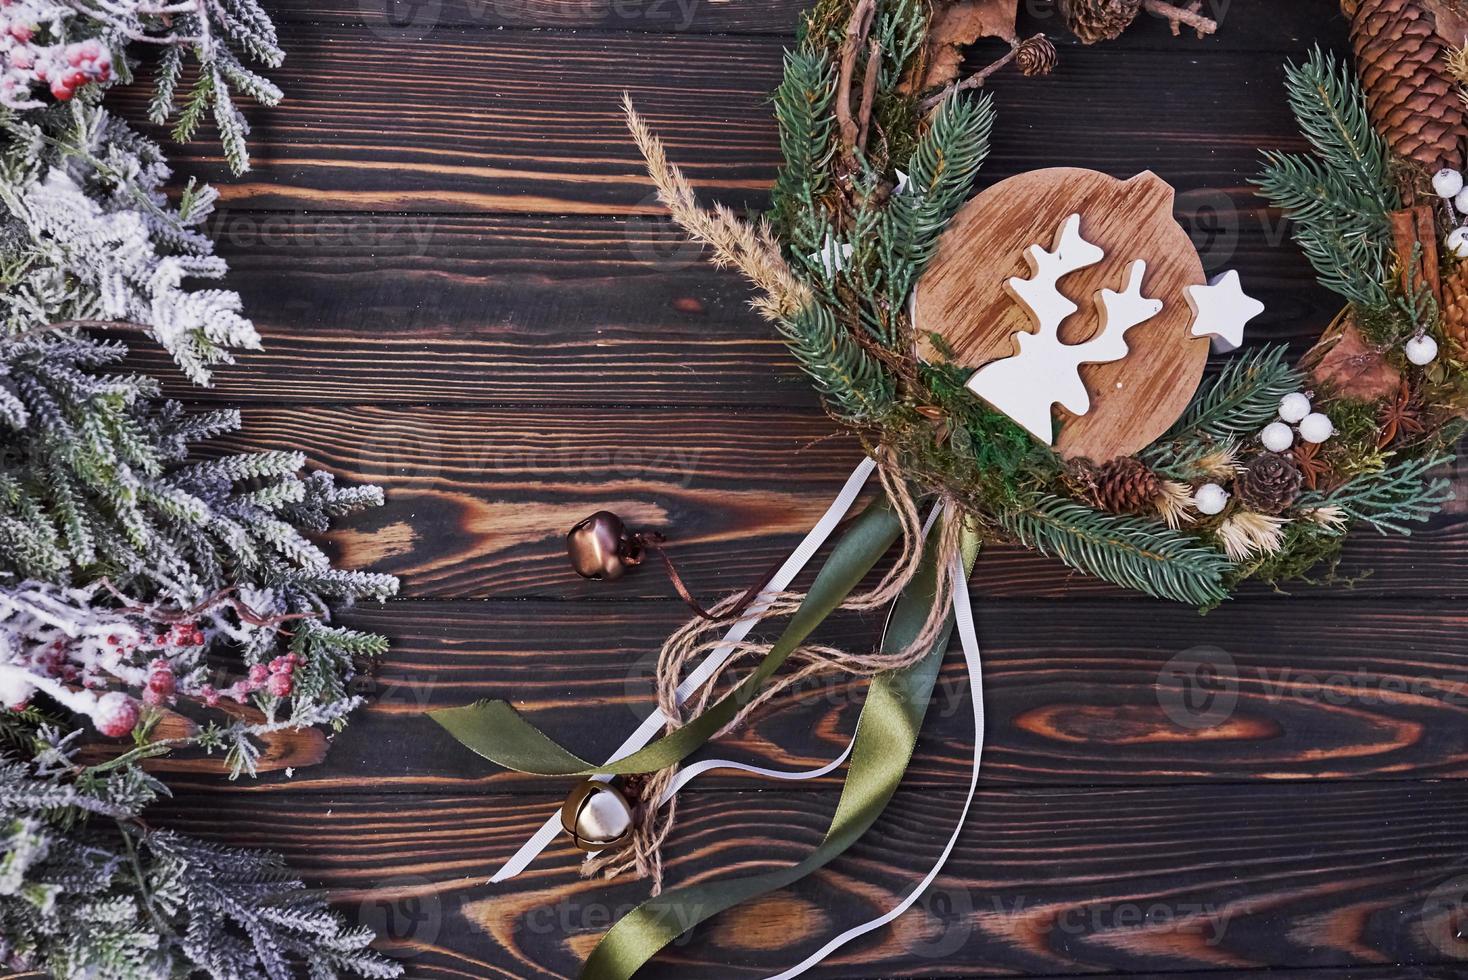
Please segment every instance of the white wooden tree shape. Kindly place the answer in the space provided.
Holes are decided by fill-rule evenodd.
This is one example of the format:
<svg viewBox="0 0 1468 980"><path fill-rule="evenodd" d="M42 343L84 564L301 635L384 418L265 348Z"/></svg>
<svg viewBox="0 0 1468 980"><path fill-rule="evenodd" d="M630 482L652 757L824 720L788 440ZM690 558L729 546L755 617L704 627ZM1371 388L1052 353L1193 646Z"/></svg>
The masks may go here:
<svg viewBox="0 0 1468 980"><path fill-rule="evenodd" d="M1077 416L1087 413L1092 401L1078 370L1082 364L1117 361L1128 355L1125 332L1155 316L1163 309L1162 301L1142 296L1141 288L1146 269L1145 260L1131 262L1121 292L1103 288L1097 295L1099 327L1094 336L1083 342L1068 345L1059 338L1059 328L1064 320L1080 308L1061 293L1057 283L1064 276L1102 261L1105 252L1080 236L1080 215L1074 213L1064 221L1052 252L1033 244L1024 253L1032 274L1029 279L1011 278L1005 287L1028 312L1036 326L1035 332L1016 332L1017 354L987 364L973 375L966 386L1048 445L1053 443L1052 406L1057 403Z"/></svg>

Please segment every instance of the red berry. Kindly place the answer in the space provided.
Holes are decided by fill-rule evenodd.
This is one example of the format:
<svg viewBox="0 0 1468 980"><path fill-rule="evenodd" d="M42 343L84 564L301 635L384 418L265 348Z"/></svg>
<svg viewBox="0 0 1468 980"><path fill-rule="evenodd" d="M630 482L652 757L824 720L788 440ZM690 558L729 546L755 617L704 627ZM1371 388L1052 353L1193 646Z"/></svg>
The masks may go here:
<svg viewBox="0 0 1468 980"><path fill-rule="evenodd" d="M31 25L18 24L10 26L10 33L15 39L24 43L29 42L34 34L34 29Z"/></svg>
<svg viewBox="0 0 1468 980"><path fill-rule="evenodd" d="M73 89L61 80L57 80L52 83L50 89L53 96L60 101L69 101L74 95Z"/></svg>
<svg viewBox="0 0 1468 980"><path fill-rule="evenodd" d="M291 694L293 686L292 677L287 673L278 673L270 676L267 686L269 693L278 697L285 697Z"/></svg>
<svg viewBox="0 0 1468 980"><path fill-rule="evenodd" d="M94 723L100 733L109 737L122 737L131 732L139 719L139 707L134 700L118 692L111 692L99 698L93 713Z"/></svg>
<svg viewBox="0 0 1468 980"><path fill-rule="evenodd" d="M211 685L205 684L199 690L199 695L207 707L217 707L220 702L221 696L219 692Z"/></svg>
<svg viewBox="0 0 1468 980"><path fill-rule="evenodd" d="M176 689L176 679L171 671L160 671L151 674L148 679L147 689L163 696L172 695Z"/></svg>
<svg viewBox="0 0 1468 980"><path fill-rule="evenodd" d="M249 671L249 679L251 683L257 687L265 683L269 675L269 670L265 665L261 664L252 665Z"/></svg>

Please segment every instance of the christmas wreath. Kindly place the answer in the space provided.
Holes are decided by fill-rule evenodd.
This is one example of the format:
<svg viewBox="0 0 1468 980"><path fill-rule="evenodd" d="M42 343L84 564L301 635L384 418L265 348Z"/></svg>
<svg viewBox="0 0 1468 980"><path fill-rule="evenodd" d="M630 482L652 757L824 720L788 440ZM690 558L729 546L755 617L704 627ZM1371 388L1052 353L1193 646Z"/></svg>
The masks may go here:
<svg viewBox="0 0 1468 980"><path fill-rule="evenodd" d="M756 288L752 307L779 331L836 423L859 437L868 455L808 537L769 582L704 609L664 644L657 666L658 710L601 764L567 751L498 700L435 712L433 718L485 759L522 772L586 779L492 880L518 875L562 829L590 855L583 872L648 876L655 896L618 922L588 956L583 978L626 980L670 941L719 911L802 878L840 855L877 819L904 773L951 632L959 633L973 691L976 736L970 802L983 746L982 674L965 579L985 541L1019 542L1086 573L1149 595L1211 608L1248 578L1274 583L1331 575L1352 528L1405 534L1451 497L1437 470L1449 459L1468 410L1468 200L1462 169L1468 25L1449 0L1368 0L1347 4L1356 70L1317 50L1287 71L1287 94L1309 152L1265 152L1258 191L1292 219L1298 244L1346 307L1298 364L1281 347L1242 351L1204 380L1209 348L1237 349L1246 322L1263 310L1231 272L1210 278L1172 214L1172 189L1151 173L1125 180L1068 168L1018 175L971 196L995 120L991 100L967 95L1009 64L1030 75L1053 70L1058 52L1044 36L1017 37L1013 1L820 0L805 18L773 99L783 157L767 216L747 221L724 207L706 208L629 100L626 116L662 202L689 236ZM825 775L846 764L845 786L823 842L796 867L661 890L661 854L679 789L705 771L727 766L792 781ZM834 670L872 679L850 748L826 767L797 774L708 758L680 771L685 759L782 690ZM567 543L578 573L613 579L662 544L603 512L573 527ZM1061 0L1065 22L1084 43L1115 37L1144 9L1205 34L1217 26L1191 9L1149 0ZM894 602L881 642L872 653L840 651L809 640L833 609L874 609ZM936 866L895 909L838 935L780 980L902 913L933 880L957 841L956 828ZM960 48L984 35L1004 39L1010 49L987 69L959 78ZM785 590L837 526L845 528L805 593ZM856 519L840 522L873 472L886 491ZM895 542L901 545L890 570L867 592L859 584ZM789 617L772 641L749 639L761 622Z"/></svg>
<svg viewBox="0 0 1468 980"><path fill-rule="evenodd" d="M347 690L355 670L386 649L385 639L330 625L332 604L395 592L390 576L335 569L306 534L325 529L332 518L381 501L377 487L341 488L294 452L200 453L209 438L239 428L236 410L192 412L161 396L158 382L122 367L126 334L163 346L190 380L203 385L234 350L258 348L259 338L233 291L189 285L227 272L202 230L216 192L193 183L166 197L170 172L161 147L103 105L108 90L149 64L150 118L184 141L211 118L231 168L247 169L246 126L236 96L273 104L281 93L250 64L277 65L282 57L270 20L254 0L181 0L175 3L8 0L0 10L0 482L0 970L43 970L59 979L134 980L205 975L219 979L397 975L402 970L370 949L371 931L348 924L273 855L186 836L155 825L144 813L168 789L146 764L164 754L217 753L222 773L252 776L262 764L262 748L287 737L324 743L360 700Z"/></svg>
<svg viewBox="0 0 1468 980"><path fill-rule="evenodd" d="M1257 191L1287 215L1321 282L1347 305L1296 365L1280 347L1241 352L1202 381L1209 345L1238 349L1245 323L1262 310L1231 272L1209 278L1171 212L1171 188L1150 172L1125 181L1070 168L1018 175L970 197L994 121L991 100L965 95L1006 64L1042 74L1058 61L1047 37L1017 38L1012 3L821 0L804 20L774 100L784 158L768 215L752 223L719 206L707 211L630 102L626 116L663 203L686 233L756 286L753 308L782 334L834 420L861 439L869 454L822 520L770 582L708 608L664 644L658 665L658 710L602 764L574 756L498 700L435 713L436 720L481 756L521 772L588 778L492 880L518 875L562 828L592 856L585 872L650 876L655 896L615 924L587 958L583 978L628 980L657 951L707 917L824 867L873 825L902 777L951 631L959 634L974 696L973 797L982 745L982 671L964 578L984 541L1015 541L1127 589L1210 608L1243 582L1330 577L1353 527L1403 535L1450 499L1448 483L1433 473L1448 460L1468 413L1468 194L1463 173L1468 20L1450 0L1363 0L1349 4L1354 70L1318 49L1286 72L1286 91L1308 153L1265 153ZM813 779L847 764L846 784L821 846L795 867L661 891L661 852L680 787L707 770L731 766L779 779ZM872 679L848 752L820 769L796 774L713 760L679 764L780 690L834 669ZM568 545L578 573L611 578L662 544L600 512L571 530ZM1194 10L1136 0L1061 0L1060 11L1082 42L1111 38L1144 9L1207 33ZM812 644L810 635L832 609L871 609L895 601L881 645L865 654ZM837 525L873 471L886 492L846 527L807 592L783 591ZM910 908L957 843L957 828L935 868L890 912L835 936L782 980ZM1005 38L1011 49L993 65L960 80L956 49L982 35ZM867 592L858 584L898 540L892 570ZM749 641L751 629L780 615L789 619L775 641Z"/></svg>

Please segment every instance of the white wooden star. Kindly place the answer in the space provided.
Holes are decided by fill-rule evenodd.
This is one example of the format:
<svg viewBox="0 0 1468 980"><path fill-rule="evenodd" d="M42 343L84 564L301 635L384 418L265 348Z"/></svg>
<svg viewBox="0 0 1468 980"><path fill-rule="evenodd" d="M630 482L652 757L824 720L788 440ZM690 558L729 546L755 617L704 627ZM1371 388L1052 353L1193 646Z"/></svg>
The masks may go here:
<svg viewBox="0 0 1468 980"><path fill-rule="evenodd" d="M1195 337L1212 336L1214 349L1221 352L1232 351L1242 345L1244 326L1265 310L1264 304L1244 293L1237 272L1230 270L1213 278L1207 286L1195 285L1186 287L1184 291L1195 318L1190 333Z"/></svg>

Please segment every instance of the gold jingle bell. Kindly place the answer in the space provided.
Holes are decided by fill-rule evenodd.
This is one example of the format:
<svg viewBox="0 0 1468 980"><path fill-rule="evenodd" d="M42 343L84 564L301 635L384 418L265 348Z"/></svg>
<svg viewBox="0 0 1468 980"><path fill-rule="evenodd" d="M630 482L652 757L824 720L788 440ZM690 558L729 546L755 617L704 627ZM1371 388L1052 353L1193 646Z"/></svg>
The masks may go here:
<svg viewBox="0 0 1468 980"><path fill-rule="evenodd" d="M620 790L610 784L594 780L586 780L575 787L568 796L561 810L561 825L578 849L590 852L617 848L630 839L634 824L632 808Z"/></svg>
<svg viewBox="0 0 1468 980"><path fill-rule="evenodd" d="M644 557L644 547L640 536L631 532L618 516L608 511L599 511L575 525L567 535L568 553L574 570L584 578L611 580L619 579L629 568L639 565Z"/></svg>

